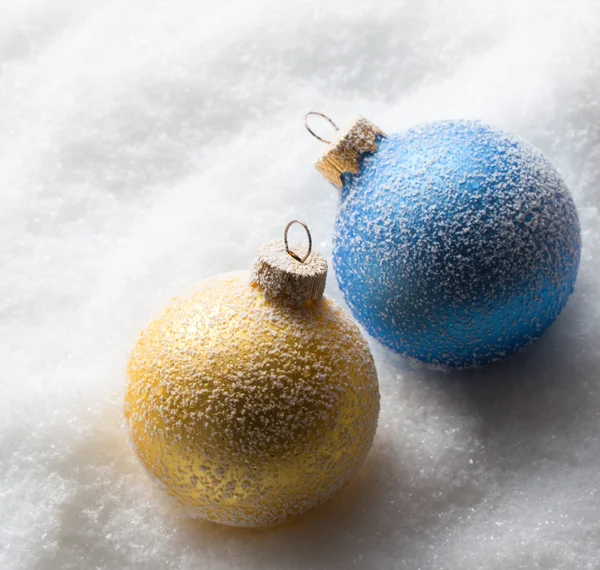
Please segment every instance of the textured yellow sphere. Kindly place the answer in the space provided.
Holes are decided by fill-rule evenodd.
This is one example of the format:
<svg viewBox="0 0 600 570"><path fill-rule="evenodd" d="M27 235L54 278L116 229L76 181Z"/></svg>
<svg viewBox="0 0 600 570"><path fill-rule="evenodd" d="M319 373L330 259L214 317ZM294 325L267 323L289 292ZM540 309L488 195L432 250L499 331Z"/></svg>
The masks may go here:
<svg viewBox="0 0 600 570"><path fill-rule="evenodd" d="M262 290L243 275L210 278L189 298L175 300L141 335L129 362L125 413L136 450L143 464L171 496L197 516L220 523L238 526L256 526L276 523L326 501L345 485L363 462L375 434L379 410L379 395L376 371L370 351L358 328L333 301L325 297L319 302L310 301L298 309L265 300Z"/></svg>

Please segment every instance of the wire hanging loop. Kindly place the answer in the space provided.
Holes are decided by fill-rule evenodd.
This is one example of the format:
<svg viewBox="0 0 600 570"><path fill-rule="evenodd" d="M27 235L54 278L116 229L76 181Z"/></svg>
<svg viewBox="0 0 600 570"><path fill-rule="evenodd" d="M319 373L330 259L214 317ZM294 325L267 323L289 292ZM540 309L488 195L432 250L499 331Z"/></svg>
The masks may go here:
<svg viewBox="0 0 600 570"><path fill-rule="evenodd" d="M304 124L309 133L318 140L327 144L331 144L331 141L324 139L318 135L309 127L308 122L308 117L312 115L322 117L332 125L336 131L340 131L338 127L332 119L323 113L311 111L306 114L304 118Z"/></svg>
<svg viewBox="0 0 600 570"><path fill-rule="evenodd" d="M299 262L303 263L307 260L310 255L312 251L312 239L311 234L308 227L304 222L297 220L291 220L287 225L284 231L284 241L286 252L293 258ZM298 224L302 226L306 232L308 239L308 249L306 253L302 259L295 253L289 249L288 238L288 232L290 228L294 224Z"/></svg>

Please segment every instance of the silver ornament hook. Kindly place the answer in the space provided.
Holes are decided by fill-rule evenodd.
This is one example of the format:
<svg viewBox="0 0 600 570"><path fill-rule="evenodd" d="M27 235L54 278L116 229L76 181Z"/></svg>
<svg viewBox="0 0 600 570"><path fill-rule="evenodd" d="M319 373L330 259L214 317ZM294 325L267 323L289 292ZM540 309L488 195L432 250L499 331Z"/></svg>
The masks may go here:
<svg viewBox="0 0 600 570"><path fill-rule="evenodd" d="M318 140L327 144L331 144L331 141L324 139L318 135L309 127L308 122L308 117L312 115L318 116L323 118L329 122L335 129L336 131L340 131L338 127L332 119L323 113L311 111L306 114L304 118L304 124L309 133Z"/></svg>
<svg viewBox="0 0 600 570"><path fill-rule="evenodd" d="M311 234L308 227L304 222L297 220L291 220L287 225L284 231L284 241L286 252L292 257L299 262L303 263L307 260L311 253L312 249L312 239ZM288 232L290 227L295 223L300 224L305 230L307 234L308 240L308 250L304 257L300 258L297 254L293 252L289 249L288 238Z"/></svg>

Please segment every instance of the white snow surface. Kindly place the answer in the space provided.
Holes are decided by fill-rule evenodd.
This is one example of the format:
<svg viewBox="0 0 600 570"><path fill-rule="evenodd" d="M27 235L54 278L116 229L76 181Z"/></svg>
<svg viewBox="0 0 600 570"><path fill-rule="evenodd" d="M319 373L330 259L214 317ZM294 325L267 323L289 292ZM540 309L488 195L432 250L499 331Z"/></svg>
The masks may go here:
<svg viewBox="0 0 600 570"><path fill-rule="evenodd" d="M0 567L4 569L422 569L600 569L600 6L595 0L315 1L118 1L2 0L0 7L0 387ZM325 148L305 131L301 119L307 110L325 111L342 126L359 113L390 133L427 121L451 118L481 119L525 138L546 153L572 190L583 226L583 256L576 290L563 314L533 347L510 360L476 371L446 372L422 368L372 344L381 382L382 408L375 444L358 478L331 502L283 526L262 530L233 529L190 519L157 490L130 450L122 417L125 362L140 330L170 300L212 274L251 267L258 244L278 239L289 219L302 219L311 227L316 247L329 259L337 193L312 166ZM341 300L331 273L327 293ZM297 226L289 237L304 239ZM314 123L326 137L328 126Z"/></svg>

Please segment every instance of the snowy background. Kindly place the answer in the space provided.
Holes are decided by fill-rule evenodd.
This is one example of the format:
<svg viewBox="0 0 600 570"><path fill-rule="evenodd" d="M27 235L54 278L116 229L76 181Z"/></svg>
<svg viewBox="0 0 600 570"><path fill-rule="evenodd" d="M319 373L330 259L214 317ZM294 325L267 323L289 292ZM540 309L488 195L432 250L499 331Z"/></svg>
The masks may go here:
<svg viewBox="0 0 600 570"><path fill-rule="evenodd" d="M600 6L595 0L541 1L253 1L0 1L0 567L4 569L393 569L600 569ZM381 382L382 409L376 443L359 477L330 503L286 525L268 530L236 530L187 519L158 493L129 450L121 420L125 361L139 331L171 297L184 293L208 275L251 267L257 244L279 238L288 219L299 218L310 224L318 248L329 257L337 193L312 167L325 147L306 133L301 120L307 110L325 111L342 125L360 112L389 133L441 118L478 118L520 135L543 150L570 185L581 216L584 250L576 292L556 324L530 349L511 360L474 372L447 373L421 369L373 345ZM328 293L340 299L330 274Z"/></svg>

